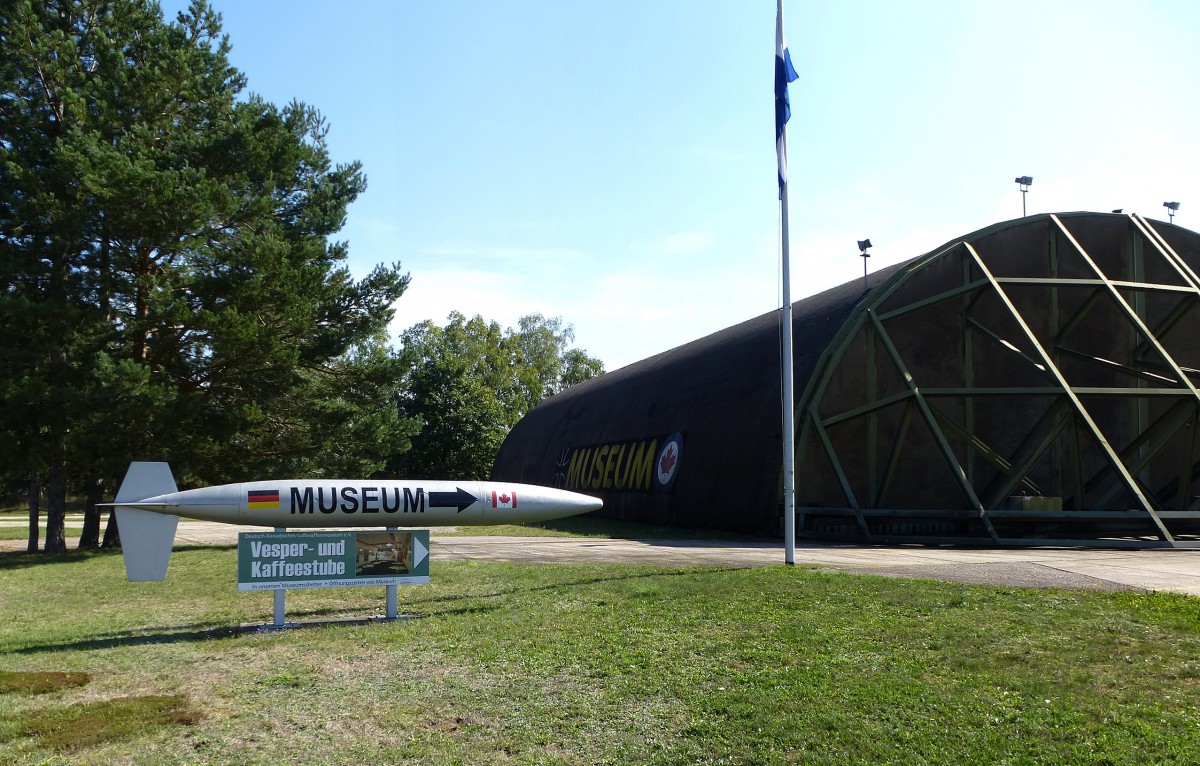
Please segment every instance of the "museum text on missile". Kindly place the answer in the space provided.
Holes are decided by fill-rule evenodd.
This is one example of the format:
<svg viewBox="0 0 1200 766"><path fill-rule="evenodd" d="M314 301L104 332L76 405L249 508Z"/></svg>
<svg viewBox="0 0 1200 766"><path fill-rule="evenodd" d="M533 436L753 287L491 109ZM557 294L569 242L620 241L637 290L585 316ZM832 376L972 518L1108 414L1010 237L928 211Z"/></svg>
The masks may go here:
<svg viewBox="0 0 1200 766"><path fill-rule="evenodd" d="M321 487L291 487L291 514L313 513L317 510L327 514L336 512L373 514L381 512L388 513L424 513L426 509L426 493L423 488L354 486L335 487Z"/></svg>

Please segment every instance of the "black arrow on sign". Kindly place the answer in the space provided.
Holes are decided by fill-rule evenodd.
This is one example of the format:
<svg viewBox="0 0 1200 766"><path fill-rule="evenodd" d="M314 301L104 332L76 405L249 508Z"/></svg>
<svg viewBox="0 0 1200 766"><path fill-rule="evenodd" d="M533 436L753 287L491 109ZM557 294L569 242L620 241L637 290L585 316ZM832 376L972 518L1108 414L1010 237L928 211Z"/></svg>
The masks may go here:
<svg viewBox="0 0 1200 766"><path fill-rule="evenodd" d="M431 507L456 507L459 513L479 500L470 493L460 488L456 488L456 492L429 492L429 502Z"/></svg>

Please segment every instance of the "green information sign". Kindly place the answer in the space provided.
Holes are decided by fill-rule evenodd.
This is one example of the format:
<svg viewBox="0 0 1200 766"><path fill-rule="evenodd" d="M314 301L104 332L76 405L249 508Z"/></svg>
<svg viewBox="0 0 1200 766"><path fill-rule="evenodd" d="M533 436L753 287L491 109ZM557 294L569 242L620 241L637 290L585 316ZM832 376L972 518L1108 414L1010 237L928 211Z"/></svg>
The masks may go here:
<svg viewBox="0 0 1200 766"><path fill-rule="evenodd" d="M429 530L390 532L382 531L360 532L263 532L239 533L238 556L238 590L256 590L413 584L429 583Z"/></svg>

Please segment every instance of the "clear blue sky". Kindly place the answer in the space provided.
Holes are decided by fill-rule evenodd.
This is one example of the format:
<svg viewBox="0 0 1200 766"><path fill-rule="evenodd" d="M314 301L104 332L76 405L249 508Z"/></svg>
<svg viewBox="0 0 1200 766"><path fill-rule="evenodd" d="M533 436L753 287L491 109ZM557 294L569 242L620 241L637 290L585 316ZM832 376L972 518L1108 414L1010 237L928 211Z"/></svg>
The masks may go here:
<svg viewBox="0 0 1200 766"><path fill-rule="evenodd" d="M442 324L451 309L512 325L524 313L560 316L576 328L576 344L615 369L778 307L780 291L773 110L774 2L679 0L531 1L213 0L233 45L232 62L249 77L249 89L280 105L295 98L315 106L328 118L334 161L362 161L370 187L351 208L345 230L355 274L398 259L413 279L398 305L394 333L427 318ZM920 255L959 235L1022 214L1016 176L1030 175L1029 212L1123 209L1166 220L1164 200L1181 201L1178 224L1200 229L1199 4L1190 0L794 1L785 4L787 41L800 79L792 84L789 132L793 298L799 298L862 276L855 240L873 240L872 269ZM162 4L171 19L187 0L171 0Z"/></svg>

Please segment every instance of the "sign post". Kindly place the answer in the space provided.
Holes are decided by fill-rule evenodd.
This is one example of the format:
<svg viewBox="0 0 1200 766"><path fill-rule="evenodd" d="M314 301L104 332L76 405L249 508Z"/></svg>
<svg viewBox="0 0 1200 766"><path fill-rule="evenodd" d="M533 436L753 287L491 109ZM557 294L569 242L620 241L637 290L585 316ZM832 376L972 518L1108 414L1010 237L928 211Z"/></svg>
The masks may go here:
<svg viewBox="0 0 1200 766"><path fill-rule="evenodd" d="M389 620L395 620L398 616L398 586L394 583L387 585L385 589L386 593L385 619ZM387 533L392 534L397 532L396 528L388 528Z"/></svg>
<svg viewBox="0 0 1200 766"><path fill-rule="evenodd" d="M282 628L285 624L286 600L286 589L279 587L274 590L273 626L277 628ZM286 534L286 527L276 527L274 531L279 534ZM239 533L239 556L240 554L240 537L241 533Z"/></svg>

